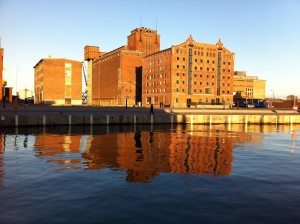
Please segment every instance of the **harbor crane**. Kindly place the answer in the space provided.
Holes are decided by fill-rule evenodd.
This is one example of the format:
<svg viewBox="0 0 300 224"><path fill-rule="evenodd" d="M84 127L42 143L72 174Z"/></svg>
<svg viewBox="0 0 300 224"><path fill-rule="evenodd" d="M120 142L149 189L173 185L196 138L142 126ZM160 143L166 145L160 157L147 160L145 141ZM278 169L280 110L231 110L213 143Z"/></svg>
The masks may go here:
<svg viewBox="0 0 300 224"><path fill-rule="evenodd" d="M82 102L83 104L87 104L88 98L88 93L87 86L88 88L87 75L87 69L85 64L83 60L82 65L82 72L84 80L85 85L85 89L82 93Z"/></svg>

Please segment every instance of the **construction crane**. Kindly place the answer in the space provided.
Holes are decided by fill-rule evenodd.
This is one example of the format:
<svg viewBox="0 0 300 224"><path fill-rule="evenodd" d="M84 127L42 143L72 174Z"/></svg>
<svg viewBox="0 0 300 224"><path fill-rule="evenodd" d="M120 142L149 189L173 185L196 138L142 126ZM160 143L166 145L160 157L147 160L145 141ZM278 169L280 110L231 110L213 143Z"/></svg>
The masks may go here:
<svg viewBox="0 0 300 224"><path fill-rule="evenodd" d="M87 69L85 64L83 60L82 65L82 73L84 78L85 86L85 90L82 94L82 102L83 104L87 104L88 94L87 88L88 84L87 79Z"/></svg>

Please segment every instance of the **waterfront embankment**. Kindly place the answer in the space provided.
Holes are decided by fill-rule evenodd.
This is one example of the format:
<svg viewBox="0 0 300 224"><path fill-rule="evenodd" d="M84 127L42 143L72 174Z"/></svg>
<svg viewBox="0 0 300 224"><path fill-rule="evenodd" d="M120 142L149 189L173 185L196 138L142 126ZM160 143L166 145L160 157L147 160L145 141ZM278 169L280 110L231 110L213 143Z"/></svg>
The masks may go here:
<svg viewBox="0 0 300 224"><path fill-rule="evenodd" d="M73 125L113 125L158 124L247 124L300 124L300 112L289 109L265 109L267 108L257 109L253 108L249 109L242 108L226 109L208 109L186 108L155 108L154 115L150 115L149 108L139 107L131 107L126 109L125 107L99 107L77 106L39 106L19 107L16 109L10 106L0 109L0 127L38 126Z"/></svg>

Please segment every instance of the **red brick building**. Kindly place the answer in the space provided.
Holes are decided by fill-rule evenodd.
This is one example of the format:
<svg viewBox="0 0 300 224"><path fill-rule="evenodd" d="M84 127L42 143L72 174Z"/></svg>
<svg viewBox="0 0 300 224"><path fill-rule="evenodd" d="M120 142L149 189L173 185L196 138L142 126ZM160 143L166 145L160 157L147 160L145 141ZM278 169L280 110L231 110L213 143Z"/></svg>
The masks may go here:
<svg viewBox="0 0 300 224"><path fill-rule="evenodd" d="M107 53L99 53L98 55L94 52L95 48L91 48L91 53L93 56L89 57L85 57L86 60L93 59L92 68L92 73L91 90L88 95L91 95L93 105L105 106L124 105L132 106L138 104L142 99L141 93L142 85L142 65L143 57L149 54L159 51L160 47L160 37L155 30L151 30L143 27L133 30L128 37L128 42L127 46L123 46ZM90 54L85 51L85 55Z"/></svg>
<svg viewBox="0 0 300 224"><path fill-rule="evenodd" d="M35 103L38 104L42 103L47 104L72 105L82 105L82 62L66 59L45 58L40 60L34 67L34 81Z"/></svg>
<svg viewBox="0 0 300 224"><path fill-rule="evenodd" d="M231 104L233 100L234 60L234 54L224 47L220 39L216 44L207 44L196 42L191 36L184 42L167 49L148 55L143 58L143 77L142 81L143 89L142 95L143 97L142 104L145 106L152 104L157 106L164 105L174 107L188 107L192 104L196 105L211 104Z"/></svg>
<svg viewBox="0 0 300 224"><path fill-rule="evenodd" d="M4 85L3 84L3 65L4 49L2 48L0 48L0 77L1 87ZM0 87L0 93L1 99L2 101L2 97L3 93L2 88L1 89Z"/></svg>

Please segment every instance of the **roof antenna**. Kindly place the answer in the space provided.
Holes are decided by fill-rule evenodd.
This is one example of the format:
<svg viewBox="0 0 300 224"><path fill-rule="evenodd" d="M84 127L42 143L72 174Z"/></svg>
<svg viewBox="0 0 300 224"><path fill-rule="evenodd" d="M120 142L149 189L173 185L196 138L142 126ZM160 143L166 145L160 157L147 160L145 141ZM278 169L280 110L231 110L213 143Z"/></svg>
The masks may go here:
<svg viewBox="0 0 300 224"><path fill-rule="evenodd" d="M157 27L157 23L158 19L156 19L156 35L155 42L157 45L157 34L158 36Z"/></svg>
<svg viewBox="0 0 300 224"><path fill-rule="evenodd" d="M140 18L140 29L142 26L142 15Z"/></svg>

